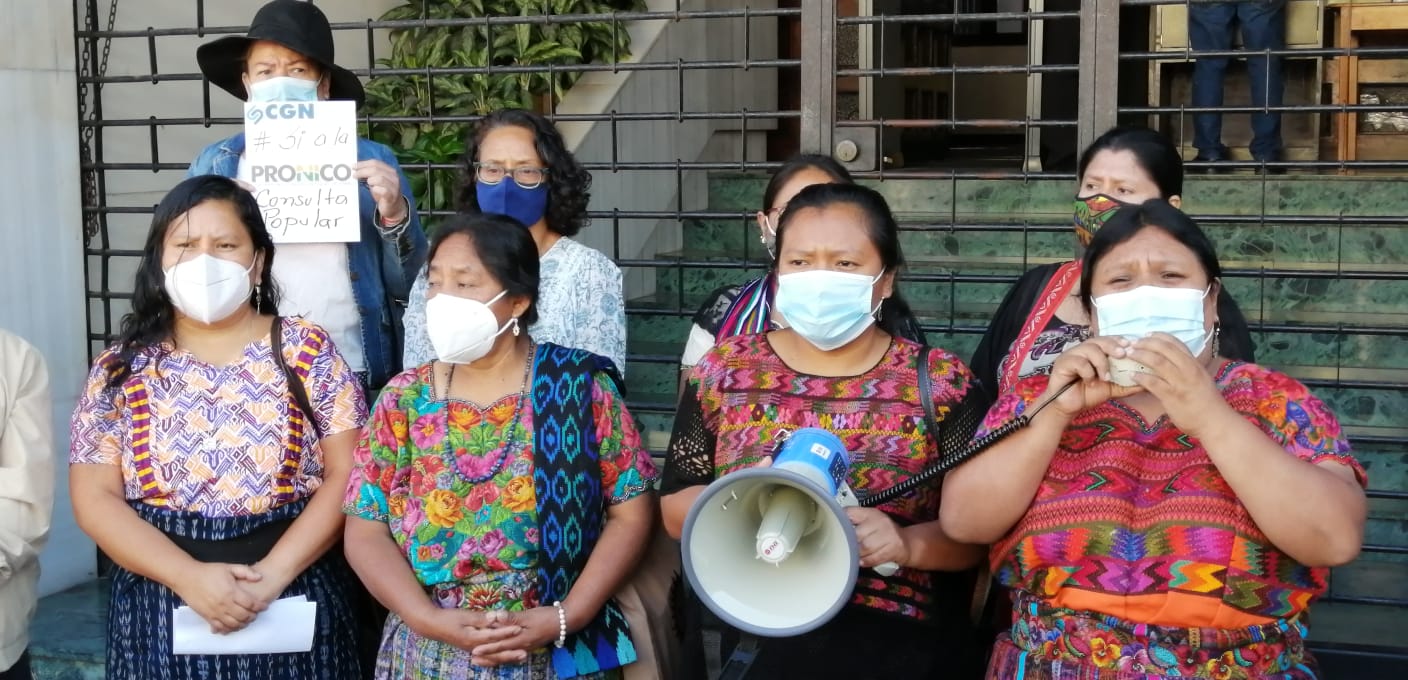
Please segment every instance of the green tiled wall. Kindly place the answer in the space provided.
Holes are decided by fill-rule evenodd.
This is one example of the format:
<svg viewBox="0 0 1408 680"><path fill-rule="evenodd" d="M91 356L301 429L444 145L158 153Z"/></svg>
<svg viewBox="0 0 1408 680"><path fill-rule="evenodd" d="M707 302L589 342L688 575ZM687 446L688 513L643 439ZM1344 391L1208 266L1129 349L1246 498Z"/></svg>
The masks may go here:
<svg viewBox="0 0 1408 680"><path fill-rule="evenodd" d="M1335 380L1397 384L1380 387L1314 387L1353 435L1408 434L1408 368L1408 345L1403 335L1355 332L1354 327L1403 328L1408 335L1408 280L1331 277L1337 272L1402 272L1408 269L1408 226L1373 223L1372 216L1408 216L1408 180L1297 176L1268 179L1225 177L1188 179L1184 207L1197 216L1215 242L1226 269L1241 271L1279 270L1276 275L1228 276L1227 285L1253 323L1348 325L1341 333L1257 332L1258 360L1308 381ZM912 275L989 274L1014 278L1033 262L1070 258L1073 246L1068 227L1072 194L1069 180L867 181L885 195L904 224L903 243ZM694 266L661 271L655 297L632 304L691 313L712 289L760 276L763 256L750 214L761 204L764 177L720 172L709 180L710 210L739 210L740 218L686 223L683 251L673 254L688 261L735 263L746 255L753 268ZM906 281L903 292L931 331L930 342L969 357L980 337L972 330L983 327L1008 287L1008 282ZM1407 557L1374 552L1335 572L1334 593L1338 595L1408 599ZM629 332L633 354L677 357L689 329L686 316L632 316ZM1355 446L1375 489L1408 491L1408 445L1367 440ZM678 371L672 363L631 363L629 380L633 403L670 404L677 386ZM1396 500L1374 500L1365 543L1408 547L1408 503ZM672 423L668 408L639 414L653 448L663 449ZM945 228L954 223L969 225L1022 225L1047 231L958 231ZM1364 224L1341 223L1340 217L1364 219Z"/></svg>

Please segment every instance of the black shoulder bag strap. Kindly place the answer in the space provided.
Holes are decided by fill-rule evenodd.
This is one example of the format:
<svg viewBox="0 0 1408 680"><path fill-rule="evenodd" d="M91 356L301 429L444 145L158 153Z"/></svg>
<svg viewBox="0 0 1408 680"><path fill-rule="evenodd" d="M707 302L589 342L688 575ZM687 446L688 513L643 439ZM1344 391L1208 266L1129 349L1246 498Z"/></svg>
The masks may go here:
<svg viewBox="0 0 1408 680"><path fill-rule="evenodd" d="M288 364L283 351L282 317L274 316L271 327L271 342L275 361L286 378L290 391L296 404L318 437L322 437L321 428L314 413L304 382L292 369Z"/></svg>
<svg viewBox="0 0 1408 680"><path fill-rule="evenodd" d="M942 444L943 439L940 435L939 424L932 396L932 378L930 374L930 348L926 345L922 345L917 363L919 396L922 403L926 428L932 435L937 445ZM977 626L982 626L988 616L989 597L991 589L992 577L988 561L984 559L976 569L975 579L969 613L971 621ZM970 389L978 389L976 385Z"/></svg>

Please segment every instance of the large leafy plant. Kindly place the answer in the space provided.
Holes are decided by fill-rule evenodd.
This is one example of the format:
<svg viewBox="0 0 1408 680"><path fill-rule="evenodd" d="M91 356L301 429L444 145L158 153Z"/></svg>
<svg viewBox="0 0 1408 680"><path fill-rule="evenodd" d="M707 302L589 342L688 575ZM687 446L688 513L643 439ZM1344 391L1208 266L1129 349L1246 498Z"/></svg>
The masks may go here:
<svg viewBox="0 0 1408 680"><path fill-rule="evenodd" d="M484 17L524 17L542 15L601 15L644 8L644 0L417 0L393 7L380 18L384 21L453 21L391 30L391 57L377 60L379 67L402 70L454 67L489 68L481 72L445 75L406 74L378 76L368 83L366 113L373 117L430 117L482 115L497 109L513 107L543 110L559 99L582 73L569 66L597 62L607 63L629 57L629 38L624 26L603 16L601 20L570 23L487 24ZM421 121L375 122L367 135L392 147L406 166L420 209L439 212L453 208L458 177L454 167L434 167L457 162L464 152L469 122ZM488 67L539 67L500 72Z"/></svg>

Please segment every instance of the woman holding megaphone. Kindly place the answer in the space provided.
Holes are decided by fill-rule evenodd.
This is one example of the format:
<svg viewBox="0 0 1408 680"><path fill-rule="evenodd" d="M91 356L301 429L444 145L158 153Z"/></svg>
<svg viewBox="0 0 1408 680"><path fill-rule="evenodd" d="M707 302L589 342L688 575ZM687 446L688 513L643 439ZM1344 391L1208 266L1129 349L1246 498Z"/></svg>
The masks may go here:
<svg viewBox="0 0 1408 680"><path fill-rule="evenodd" d="M1096 336L1062 353L1047 375L1025 376L990 409L984 430L1037 410L1029 425L947 475L942 526L956 539L992 544L993 575L1014 591L1014 624L997 640L987 677L1002 680L1188 678L1309 680L1318 676L1313 658L1304 650L1308 606L1325 591L1328 568L1351 561L1360 549L1366 516L1365 476L1332 412L1299 381L1273 370L1223 357L1217 302L1221 272L1211 241L1190 218L1160 198L1120 209L1095 235L1083 259L1080 293Z"/></svg>
<svg viewBox="0 0 1408 680"><path fill-rule="evenodd" d="M662 483L662 510L667 531L679 538L695 501L716 478L769 461L779 439L800 428L820 428L838 434L850 458L849 485L859 495L889 487L938 460L938 434L929 431L919 389L921 368L927 362L928 387L938 414L949 415L974 391L968 369L954 354L907 341L895 333L898 321L910 315L895 278L904 264L896 223L882 196L870 189L853 185L819 184L805 188L791 200L777 227L775 313L785 327L768 333L727 338L708 351L689 374L680 403ZM800 635L766 640L751 667L751 678L909 678L930 676L940 647L961 658L972 635L965 617L968 596L956 597L946 580L931 570L966 570L981 560L982 548L952 541L938 524L939 488L931 485L874 508L847 508L862 568L850 597L834 618ZM738 630L725 629L722 651L726 655ZM900 568L886 576L870 568L893 562ZM786 619L786 604L767 614Z"/></svg>

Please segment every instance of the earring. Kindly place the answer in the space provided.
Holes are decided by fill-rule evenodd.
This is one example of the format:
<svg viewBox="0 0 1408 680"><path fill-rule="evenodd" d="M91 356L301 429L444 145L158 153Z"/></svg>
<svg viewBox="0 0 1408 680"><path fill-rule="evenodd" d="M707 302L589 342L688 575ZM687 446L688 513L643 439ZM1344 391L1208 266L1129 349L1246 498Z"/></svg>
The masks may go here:
<svg viewBox="0 0 1408 680"><path fill-rule="evenodd" d="M511 319L512 329L511 328L512 335L516 337L520 335L520 328L519 319L515 317Z"/></svg>
<svg viewBox="0 0 1408 680"><path fill-rule="evenodd" d="M260 284L256 283L254 287L254 306L256 312L262 312L262 300Z"/></svg>
<svg viewBox="0 0 1408 680"><path fill-rule="evenodd" d="M1212 355L1216 357L1220 356L1220 332L1221 328L1220 323L1215 323L1214 327L1212 343Z"/></svg>

